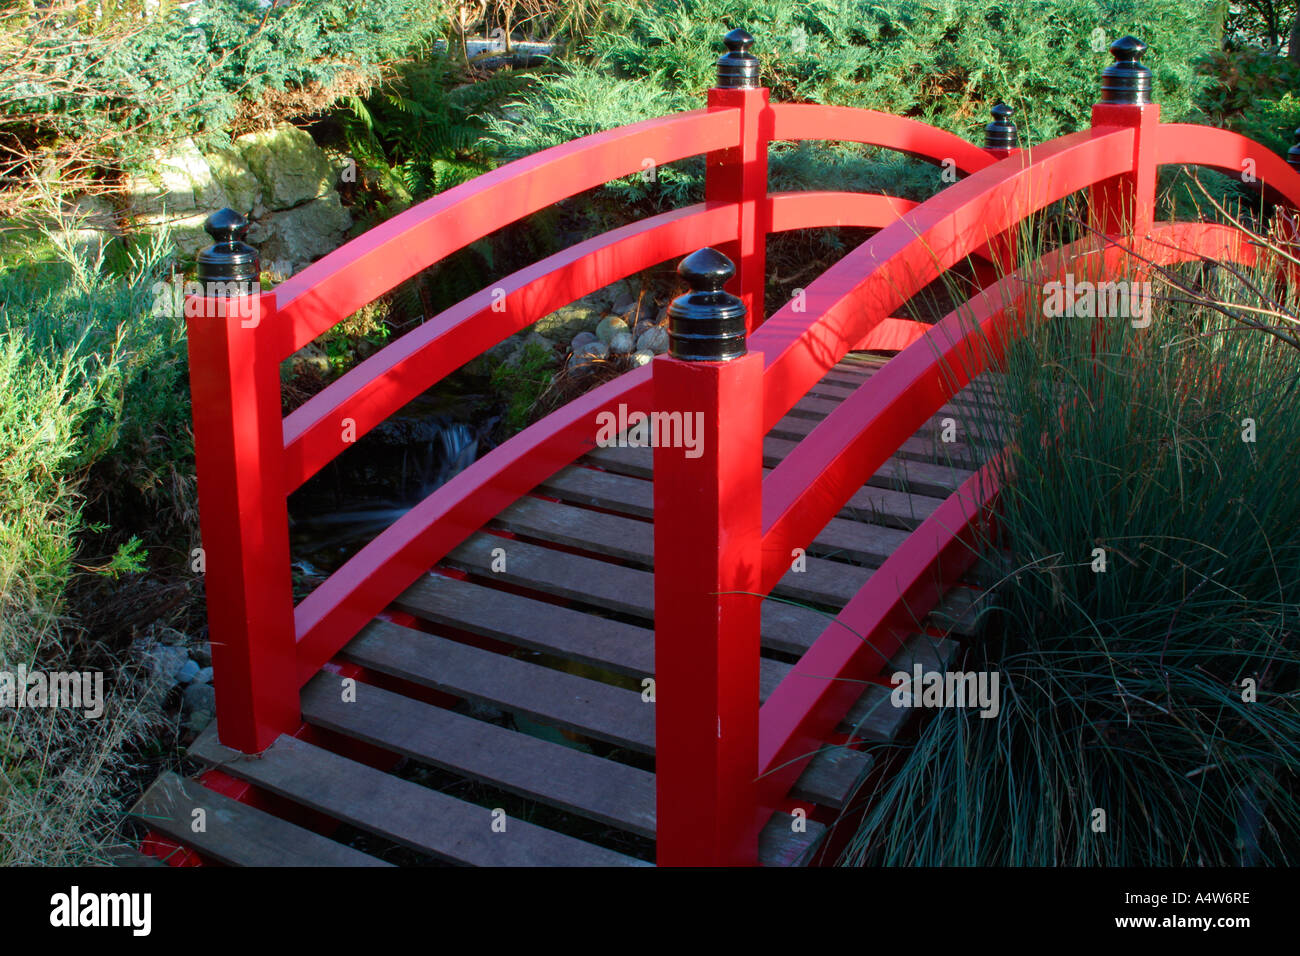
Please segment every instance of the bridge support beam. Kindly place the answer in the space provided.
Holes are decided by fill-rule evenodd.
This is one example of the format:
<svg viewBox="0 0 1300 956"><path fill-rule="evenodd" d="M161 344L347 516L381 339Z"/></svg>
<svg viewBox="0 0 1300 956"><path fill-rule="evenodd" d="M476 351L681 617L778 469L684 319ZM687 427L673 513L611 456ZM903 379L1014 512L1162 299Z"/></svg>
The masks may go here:
<svg viewBox="0 0 1300 956"><path fill-rule="evenodd" d="M1110 46L1115 62L1103 72L1102 101L1093 106L1092 127L1131 127L1134 131L1134 163L1132 171L1096 184L1089 190L1089 221L1093 229L1110 236L1146 236L1150 232L1154 219L1157 172L1154 148L1160 112L1159 105L1151 102L1151 72L1139 59L1148 47L1140 40L1127 35Z"/></svg>
<svg viewBox="0 0 1300 956"><path fill-rule="evenodd" d="M717 251L705 248L684 259L678 270L695 291L674 301L669 311L671 352L654 363L655 414L665 423L680 418L679 435L695 435L692 443L664 441L672 433L666 424L654 429L654 504L657 832L657 858L659 865L738 866L756 864L760 615L762 454L762 354L745 352L744 308L741 300L721 290L735 268Z"/></svg>
<svg viewBox="0 0 1300 956"><path fill-rule="evenodd" d="M768 149L772 126L768 89L758 85L759 61L749 50L754 38L740 29L729 32L724 39L729 51L718 60L718 83L707 92L707 106L712 109L738 109L741 113L739 146L707 154L706 159L705 202L735 205L738 217L738 241L722 245L721 249L736 265L736 275L728 287L745 303L748 331L753 331L765 318L766 238L770 229L770 206L768 200Z"/></svg>
<svg viewBox="0 0 1300 956"><path fill-rule="evenodd" d="M185 306L200 517L201 545L220 741L228 746L248 753L264 751L281 733L294 733L300 722L286 496L283 481L283 447L275 296L258 291L259 262L256 250L242 242L248 225L241 215L226 208L210 217L205 227L217 243L200 253L198 277L205 295L188 297Z"/></svg>

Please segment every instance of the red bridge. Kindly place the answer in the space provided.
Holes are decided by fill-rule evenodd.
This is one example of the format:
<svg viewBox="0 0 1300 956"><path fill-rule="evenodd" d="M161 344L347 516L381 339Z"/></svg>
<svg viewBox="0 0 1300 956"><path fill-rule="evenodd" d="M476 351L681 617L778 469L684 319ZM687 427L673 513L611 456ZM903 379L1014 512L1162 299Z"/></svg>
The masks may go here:
<svg viewBox="0 0 1300 956"><path fill-rule="evenodd" d="M199 258L207 293L187 301L195 442L218 719L191 751L211 767L194 781L164 774L134 809L152 830L143 848L174 863L374 865L382 861L338 836L340 824L435 859L472 864L793 864L833 858L837 834L869 797L876 766L865 744L897 738L906 715L889 704L889 674L919 661L935 667L978 625L981 590L973 542L998 493L991 461L936 459L932 419L963 404L1004 343L1028 322L1026 274L1107 276L1205 257L1249 263L1256 250L1229 226L1153 221L1158 167L1190 163L1240 174L1247 159L1271 198L1300 204L1300 173L1262 147L1229 131L1160 122L1139 40L1117 40L1089 129L1021 150L1007 109L997 108L983 147L910 119L850 108L770 103L744 31L732 31L704 108L603 132L518 160L414 207L355 239L270 291L257 291L258 263L239 216L225 209L208 223L217 242ZM564 305L631 274L679 256L691 290L670 308L671 353L596 388L501 444L427 497L294 605L286 497L366 432L474 357ZM548 205L643 168L701 154L707 158L706 201L619 227L527 267L424 322L282 418L279 364L358 309L455 251ZM961 171L962 179L923 203L844 192L768 193L769 142L836 139L892 149ZM879 229L764 321L765 239L771 233L831 225ZM1092 235L1014 273L1016 229L1028 216L1086 190ZM920 289L973 257L982 291L934 326L893 317ZM606 412L625 424L658 411L660 427L700 422L697 446L606 447L596 439ZM402 758L440 780L526 801L528 818L391 772ZM485 704L589 741L582 749L514 730L461 703Z"/></svg>

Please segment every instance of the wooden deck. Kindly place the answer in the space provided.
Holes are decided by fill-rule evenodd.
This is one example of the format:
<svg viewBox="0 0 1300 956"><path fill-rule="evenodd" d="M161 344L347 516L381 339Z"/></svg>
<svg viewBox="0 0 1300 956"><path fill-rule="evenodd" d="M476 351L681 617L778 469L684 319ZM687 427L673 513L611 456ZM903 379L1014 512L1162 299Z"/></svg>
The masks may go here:
<svg viewBox="0 0 1300 956"><path fill-rule="evenodd" d="M283 736L265 753L247 758L221 746L211 726L192 748L192 756L271 795L253 808L170 773L157 780L132 812L149 828L227 865L387 865L388 861L482 865L644 865L652 861L655 829L654 704L643 699L643 681L654 674L651 451L601 448L553 476L461 545L395 601L396 620L375 620L346 646L339 661L365 669L351 700L341 672L323 670L302 691L302 713L309 730L298 739ZM845 606L880 562L970 474L972 446L938 442L937 422L952 414L971 435L970 389L909 440L814 540L804 571L788 573L763 606L761 692L766 698L826 626L826 615ZM852 354L837 366L766 436L765 465L772 467L883 360ZM974 633L979 586L956 587L881 673L942 665L958 646L953 640ZM805 770L791 796L835 812L847 807L874 764L869 752L837 746L824 749ZM872 743L896 740L911 712L887 706L888 688L869 686L840 729ZM827 827L810 821L804 832L779 813L764 831L759 860L768 866L810 862ZM362 759L372 748L404 758L383 770ZM323 835L300 824L324 818L345 825ZM194 810L206 810L206 829L194 832ZM504 569L493 557L504 548Z"/></svg>

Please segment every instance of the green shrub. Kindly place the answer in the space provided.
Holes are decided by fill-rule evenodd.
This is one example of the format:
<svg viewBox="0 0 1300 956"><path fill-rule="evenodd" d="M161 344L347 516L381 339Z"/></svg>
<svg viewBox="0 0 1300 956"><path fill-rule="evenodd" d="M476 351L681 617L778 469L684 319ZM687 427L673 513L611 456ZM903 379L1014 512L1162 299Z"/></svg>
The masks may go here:
<svg viewBox="0 0 1300 956"><path fill-rule="evenodd" d="M1197 68L1213 81L1204 91L1200 103L1212 123L1240 132L1283 156L1295 141L1294 131L1300 121L1300 64L1284 56L1254 47L1247 47L1232 51L1217 51L1201 60Z"/></svg>

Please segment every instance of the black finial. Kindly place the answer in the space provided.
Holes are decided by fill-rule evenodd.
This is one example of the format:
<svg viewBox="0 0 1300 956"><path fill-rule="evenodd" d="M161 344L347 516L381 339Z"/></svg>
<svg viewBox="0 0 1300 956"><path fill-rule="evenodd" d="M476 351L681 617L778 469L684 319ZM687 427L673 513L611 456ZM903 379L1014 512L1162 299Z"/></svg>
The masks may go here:
<svg viewBox="0 0 1300 956"><path fill-rule="evenodd" d="M1286 159L1289 165L1294 169L1300 172L1300 128L1297 128L1294 134L1296 142L1289 148Z"/></svg>
<svg viewBox="0 0 1300 956"><path fill-rule="evenodd" d="M225 283L256 282L260 273L260 262L257 250L243 241L248 231L248 223L244 216L229 208L224 208L207 218L204 229L214 240L214 244L198 254L197 278L201 282Z"/></svg>
<svg viewBox="0 0 1300 956"><path fill-rule="evenodd" d="M726 34L723 39L728 51L717 60L717 88L748 89L758 87L760 63L757 57L748 52L755 39L744 29L737 28Z"/></svg>
<svg viewBox="0 0 1300 956"><path fill-rule="evenodd" d="M985 149L992 149L1008 150L1015 149L1017 145L1017 128L1010 118L1014 113L1014 108L998 102L991 110L993 121L985 126Z"/></svg>
<svg viewBox="0 0 1300 956"><path fill-rule="evenodd" d="M1111 44L1110 50L1115 61L1103 71L1101 102L1128 105L1142 105L1151 103L1152 74L1150 70L1140 62L1140 58L1147 49L1147 44L1132 36L1125 36Z"/></svg>
<svg viewBox="0 0 1300 956"><path fill-rule="evenodd" d="M687 283L692 291L675 299L668 308L669 352L673 358L690 361L726 361L746 355L746 308L739 298L724 291L723 287L735 275L735 266L725 255L707 246L687 256L678 266L677 272Z"/></svg>

